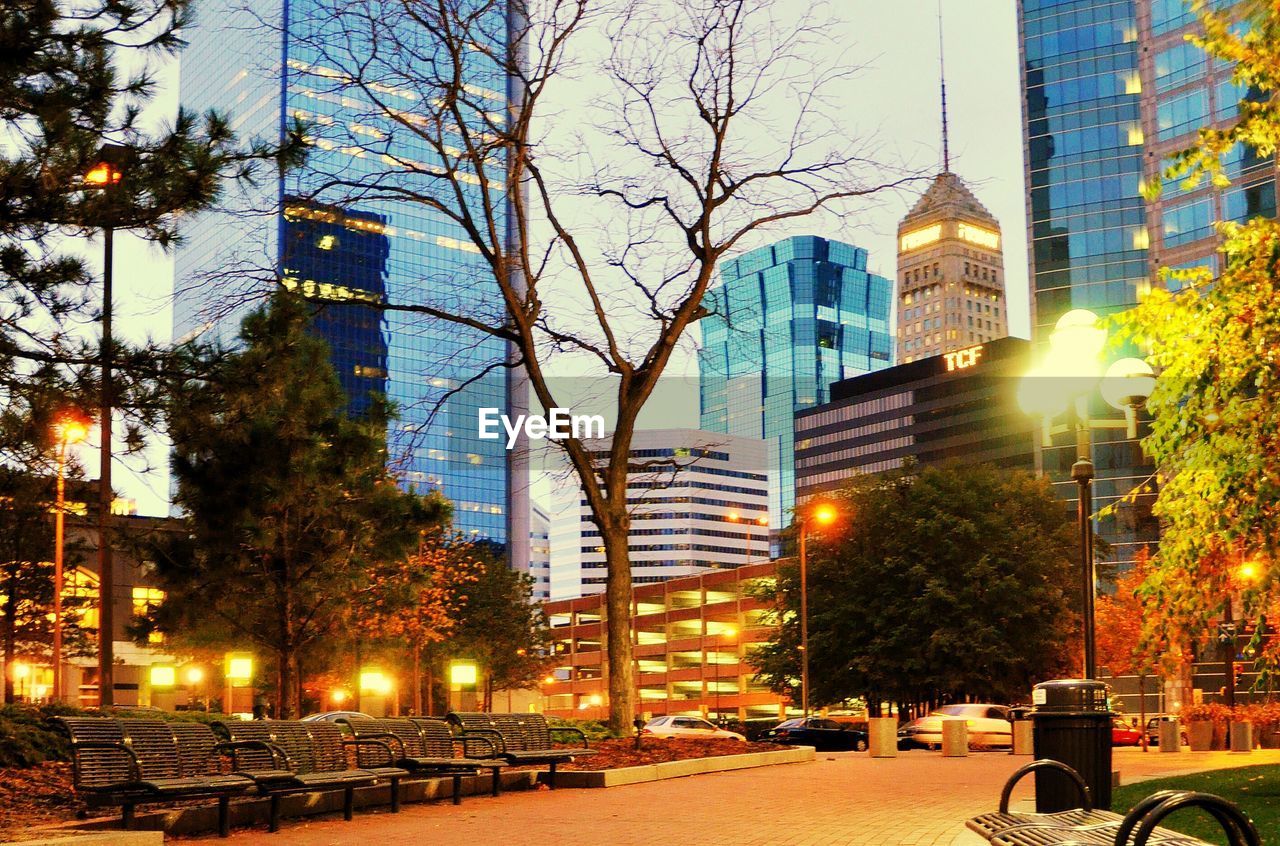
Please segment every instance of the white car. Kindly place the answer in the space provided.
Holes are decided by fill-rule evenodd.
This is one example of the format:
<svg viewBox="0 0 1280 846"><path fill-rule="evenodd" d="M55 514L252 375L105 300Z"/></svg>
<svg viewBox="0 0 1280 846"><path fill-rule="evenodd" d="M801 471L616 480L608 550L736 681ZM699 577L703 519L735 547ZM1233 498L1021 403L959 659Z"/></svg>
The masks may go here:
<svg viewBox="0 0 1280 846"><path fill-rule="evenodd" d="M746 741L742 734L718 728L708 721L699 717L673 716L663 716L654 718L647 722L641 732L642 735L669 738L731 739L741 741Z"/></svg>
<svg viewBox="0 0 1280 846"><path fill-rule="evenodd" d="M1012 743L1012 731L1008 707L999 705L966 703L943 706L927 716L907 723L898 732L900 747L923 746L927 748L940 748L942 743L942 720L960 718L966 721L970 746L978 748L1009 747Z"/></svg>

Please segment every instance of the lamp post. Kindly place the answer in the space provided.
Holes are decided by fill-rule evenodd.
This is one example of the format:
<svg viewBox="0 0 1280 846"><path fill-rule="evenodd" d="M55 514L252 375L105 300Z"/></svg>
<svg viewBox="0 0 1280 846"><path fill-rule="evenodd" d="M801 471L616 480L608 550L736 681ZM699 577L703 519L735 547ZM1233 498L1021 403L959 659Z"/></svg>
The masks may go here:
<svg viewBox="0 0 1280 846"><path fill-rule="evenodd" d="M53 600L54 614L52 640L53 686L53 701L61 703L64 695L63 662L63 617L62 598L64 586L65 473L68 447L72 444L82 442L87 435L87 425L72 416L65 416L54 425L56 450L55 539Z"/></svg>
<svg viewBox="0 0 1280 846"><path fill-rule="evenodd" d="M803 717L807 720L809 716L809 670L808 627L807 564L807 543L808 525L811 520L821 526L829 525L836 519L837 513L834 507L828 504L822 504L815 507L809 512L799 512L797 516L799 535L800 595L801 652L802 656L801 676Z"/></svg>
<svg viewBox="0 0 1280 846"><path fill-rule="evenodd" d="M1021 380L1018 399L1023 410L1042 419L1042 446L1051 447L1053 435L1067 428L1055 429L1053 419L1073 408L1072 423L1075 433L1076 459L1071 468L1071 477L1078 487L1077 513L1082 596L1084 678L1096 677L1095 608L1095 566L1093 548L1092 499L1095 470L1092 460L1092 429L1124 429L1129 440L1137 438L1137 412L1154 388L1154 372L1144 360L1126 357L1111 364L1100 378L1102 352L1107 342L1107 332L1093 312L1081 308L1063 314L1050 336L1047 356ZM1095 385L1107 403L1126 412L1124 421L1092 418L1088 408Z"/></svg>
<svg viewBox="0 0 1280 846"><path fill-rule="evenodd" d="M716 724L722 726L724 722L721 710L720 699L721 676L720 667L720 662L718 658L714 664L715 670L715 700ZM728 638L732 643L736 637L737 631L734 626L728 626L719 633L719 638ZM737 663L737 658L735 653L735 666ZM717 656L719 656L719 649L717 649Z"/></svg>
<svg viewBox="0 0 1280 846"><path fill-rule="evenodd" d="M114 588L113 559L109 534L113 497L111 475L112 438L113 272L113 227L110 219L102 222L104 251L102 310L102 338L100 356L101 382L99 402L100 426L100 450L98 524L99 597L99 706L106 707L114 704L113 668ZM112 190L121 183L130 150L122 145L106 144L100 148L96 163L83 177L84 187L105 190Z"/></svg>
<svg viewBox="0 0 1280 846"><path fill-rule="evenodd" d="M753 520L747 520L742 517L736 512L730 512L727 516L727 520L734 523L753 523L767 528L768 522L767 516L761 516ZM749 524L745 535L746 541L746 547L745 551L746 561L743 566L751 564L751 543L752 537Z"/></svg>
<svg viewBox="0 0 1280 846"><path fill-rule="evenodd" d="M1235 708L1237 697L1235 677L1235 658L1237 650L1237 633L1234 612L1235 591L1233 587L1228 593L1224 609L1222 629L1219 636L1225 673L1224 680L1224 698L1227 708ZM1251 561L1243 561L1238 568L1229 578L1242 582L1252 582L1258 575L1258 566Z"/></svg>

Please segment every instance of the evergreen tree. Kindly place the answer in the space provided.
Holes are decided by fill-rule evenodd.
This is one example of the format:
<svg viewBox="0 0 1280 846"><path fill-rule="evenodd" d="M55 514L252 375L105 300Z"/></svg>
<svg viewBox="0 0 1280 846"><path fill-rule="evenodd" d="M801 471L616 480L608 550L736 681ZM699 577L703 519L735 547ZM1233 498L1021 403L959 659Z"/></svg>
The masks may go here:
<svg viewBox="0 0 1280 846"><path fill-rule="evenodd" d="M440 526L440 502L400 491L385 469L385 414L354 421L344 415L345 401L323 341L308 333L308 307L288 294L278 294L269 305L245 317L239 350L215 361L206 378L174 384L170 418L177 505L183 510L190 534L157 555L158 574L167 597L152 621L178 643L251 647L275 659L278 715L299 715L301 660L323 642L341 636L346 626L364 625L349 614L377 562L402 561L415 549L421 530Z"/></svg>
<svg viewBox="0 0 1280 846"><path fill-rule="evenodd" d="M864 697L874 712L882 701L925 706L966 698L1013 700L1026 698L1033 683L1065 672L1075 663L1071 645L1078 638L1078 588L1074 533L1065 509L1046 481L980 466L857 478L832 498L842 517L836 524L811 534L809 544L809 629L811 702L821 705ZM755 654L760 676L781 692L799 686L799 578L795 563L782 567L776 584L765 592L778 603L780 635Z"/></svg>

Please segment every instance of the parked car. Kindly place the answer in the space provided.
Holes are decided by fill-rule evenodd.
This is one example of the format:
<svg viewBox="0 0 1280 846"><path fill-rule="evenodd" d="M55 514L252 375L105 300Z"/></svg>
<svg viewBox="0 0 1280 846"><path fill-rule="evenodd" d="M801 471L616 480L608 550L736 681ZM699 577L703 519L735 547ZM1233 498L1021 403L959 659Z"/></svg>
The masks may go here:
<svg viewBox="0 0 1280 846"><path fill-rule="evenodd" d="M943 706L927 716L907 723L898 732L899 748L906 749L920 747L934 749L942 747L942 721L948 718L961 718L966 721L970 748L1010 747L1012 743L1012 728L1009 718L1009 708L1001 705L967 703Z"/></svg>
<svg viewBox="0 0 1280 846"><path fill-rule="evenodd" d="M784 721L764 734L762 739L766 741L799 746L811 746L820 751L865 751L868 747L868 734L851 723L844 723L829 719L812 717L807 719L797 718Z"/></svg>
<svg viewBox="0 0 1280 846"><path fill-rule="evenodd" d="M337 722L341 720L349 718L372 719L369 715L361 712L345 710L343 711L334 711L317 713L302 718L301 722Z"/></svg>
<svg viewBox="0 0 1280 846"><path fill-rule="evenodd" d="M1136 746L1141 745L1142 737L1142 731L1136 726L1121 718L1115 718L1112 722L1112 746Z"/></svg>
<svg viewBox="0 0 1280 846"><path fill-rule="evenodd" d="M641 731L641 735L669 738L731 739L745 742L745 738L742 734L718 728L708 721L699 717L677 716L661 716L649 720Z"/></svg>
<svg viewBox="0 0 1280 846"><path fill-rule="evenodd" d="M1149 719L1146 726L1149 746L1158 748L1159 744L1159 723L1167 719L1173 719L1177 715L1165 715L1163 714L1154 716ZM1180 743L1185 746L1189 745L1189 741L1185 726L1180 726Z"/></svg>

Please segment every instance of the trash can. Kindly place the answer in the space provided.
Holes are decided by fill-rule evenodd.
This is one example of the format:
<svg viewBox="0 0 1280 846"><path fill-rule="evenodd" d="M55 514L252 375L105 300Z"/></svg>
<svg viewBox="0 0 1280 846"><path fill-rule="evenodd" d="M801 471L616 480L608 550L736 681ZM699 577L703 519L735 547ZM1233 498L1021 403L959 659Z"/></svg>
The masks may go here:
<svg viewBox="0 0 1280 846"><path fill-rule="evenodd" d="M1030 715L1033 725L1034 758L1056 760L1074 769L1082 776L1090 791L1095 809L1111 809L1112 749L1111 724L1113 716L1108 703L1109 689L1106 684L1093 680L1065 679L1040 683L1033 688L1033 710ZM1076 787L1064 773L1040 769L1036 774L1036 812L1050 813L1081 807Z"/></svg>

